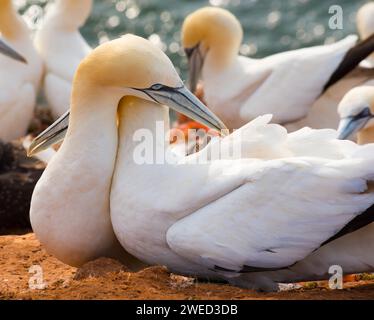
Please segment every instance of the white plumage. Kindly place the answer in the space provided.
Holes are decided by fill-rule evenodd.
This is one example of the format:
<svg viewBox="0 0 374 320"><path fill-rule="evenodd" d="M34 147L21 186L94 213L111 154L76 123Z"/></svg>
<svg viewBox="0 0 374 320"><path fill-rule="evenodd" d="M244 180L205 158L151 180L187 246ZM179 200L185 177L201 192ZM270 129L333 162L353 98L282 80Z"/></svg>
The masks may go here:
<svg viewBox="0 0 374 320"><path fill-rule="evenodd" d="M83 26L91 11L92 4L92 0L57 0L48 6L46 15L40 29L36 34L35 45L44 61L46 70L44 82L44 90L47 101L51 109L53 116L57 118L62 115L69 109L71 90L71 84L76 70L81 60L92 50L79 32L79 28Z"/></svg>
<svg viewBox="0 0 374 320"><path fill-rule="evenodd" d="M0 138L4 141L10 141L25 135L32 118L38 90L42 74L42 62L35 50L31 38L31 33L23 19L18 15L10 0L2 0L0 3L0 33L13 48L27 60L27 64L12 60L0 54Z"/></svg>
<svg viewBox="0 0 374 320"><path fill-rule="evenodd" d="M362 40L369 38L373 33L374 35L374 2L369 2L360 8L357 14L357 28L360 36ZM363 60L362 66L370 68L374 68L374 54L373 52L364 62Z"/></svg>
<svg viewBox="0 0 374 320"><path fill-rule="evenodd" d="M133 162L131 149L127 143L139 122L135 123L140 113L145 114L150 106L137 106L137 116L131 116L135 111L124 111L121 118L120 141L116 170L112 186L111 203L111 215L115 232L122 245L131 253L147 263L166 265L174 272L225 279L237 285L256 288L269 289L269 284L258 283L259 278L245 276L238 272L243 269L263 268L268 269L288 267L305 258L354 218L374 203L374 193L368 189L367 182L374 178L373 163L373 146L360 147L349 141L338 141L334 130L319 131L308 129L289 134L280 125L270 124L271 116L260 117L220 142L226 146L240 144L243 152L239 158L211 160L196 165L197 158L210 159L205 155L218 146L218 141L210 145L201 152L168 165L138 165ZM308 279L308 273L300 269L298 278ZM159 122L165 116L159 111ZM365 269L372 270L373 265L366 265ZM351 252L354 261L356 252ZM272 290L275 284L270 282ZM149 117L145 115L142 122Z"/></svg>

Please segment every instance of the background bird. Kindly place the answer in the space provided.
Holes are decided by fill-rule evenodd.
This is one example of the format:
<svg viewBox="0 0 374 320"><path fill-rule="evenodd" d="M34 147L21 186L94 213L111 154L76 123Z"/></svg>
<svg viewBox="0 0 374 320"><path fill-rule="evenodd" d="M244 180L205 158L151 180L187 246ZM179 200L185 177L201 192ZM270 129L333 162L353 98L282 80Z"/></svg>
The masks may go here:
<svg viewBox="0 0 374 320"><path fill-rule="evenodd" d="M374 143L374 80L372 80L371 86L363 86L355 88L348 92L340 104L338 110L340 117L340 124L338 130L338 137L341 139L347 139L352 135L357 133L357 138L358 144L365 144Z"/></svg>
<svg viewBox="0 0 374 320"><path fill-rule="evenodd" d="M89 16L92 8L92 0L57 0L48 6L44 20L36 34L35 43L37 49L44 62L46 71L44 82L44 92L47 102L51 109L53 117L56 119L65 113L69 108L71 89L71 85L76 69L83 58L92 50L80 33L79 28L83 26L86 20Z"/></svg>
<svg viewBox="0 0 374 320"><path fill-rule="evenodd" d="M189 59L191 87L195 89L201 72L204 88L204 98L210 108L225 121L230 129L238 128L259 115L270 113L274 115L273 122L284 124L304 118L320 95L350 72L374 50L374 35L361 44L357 44L357 36L351 36L334 44L290 51L281 53L261 59L251 59L238 55L243 33L240 23L233 15L224 9L207 7L196 11L186 18L182 30L182 42Z"/></svg>
<svg viewBox="0 0 374 320"><path fill-rule="evenodd" d="M27 64L12 60L5 56L0 56L0 139L6 142L19 138L25 135L32 119L40 82L42 75L42 62L36 51L30 38L31 33L26 24L14 8L11 0L0 0L0 31L1 35L13 49L27 61Z"/></svg>

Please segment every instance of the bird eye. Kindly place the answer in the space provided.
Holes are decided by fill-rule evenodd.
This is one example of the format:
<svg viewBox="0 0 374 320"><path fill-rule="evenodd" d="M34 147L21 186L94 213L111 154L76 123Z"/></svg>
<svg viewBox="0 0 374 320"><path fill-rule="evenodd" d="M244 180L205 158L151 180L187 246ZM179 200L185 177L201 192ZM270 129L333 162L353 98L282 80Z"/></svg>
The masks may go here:
<svg viewBox="0 0 374 320"><path fill-rule="evenodd" d="M152 90L156 90L157 91L162 89L163 87L164 86L160 84L156 84L151 87Z"/></svg>
<svg viewBox="0 0 374 320"><path fill-rule="evenodd" d="M360 118L364 118L371 117L372 115L369 107L364 108L361 112L360 111L357 115L353 116L353 118L360 119Z"/></svg>

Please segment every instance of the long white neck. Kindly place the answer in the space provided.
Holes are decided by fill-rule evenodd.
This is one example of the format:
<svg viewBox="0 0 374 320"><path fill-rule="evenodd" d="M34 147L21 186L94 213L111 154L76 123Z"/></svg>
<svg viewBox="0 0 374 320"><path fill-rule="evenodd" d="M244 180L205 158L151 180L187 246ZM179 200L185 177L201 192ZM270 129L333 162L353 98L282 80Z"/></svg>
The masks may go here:
<svg viewBox="0 0 374 320"><path fill-rule="evenodd" d="M23 20L18 14L13 5L11 0L0 0L0 32L6 39L11 40L15 40L22 37L29 36L29 31L26 24Z"/></svg>
<svg viewBox="0 0 374 320"><path fill-rule="evenodd" d="M109 196L117 148L117 108L120 97L109 90L100 87L92 88L87 87L83 84L75 83L72 96L71 120L66 138L62 146L43 174L36 187L33 196L30 214L33 228L38 238L48 251L62 261L71 265L78 266L88 261L103 256L108 256L123 260L128 265L134 267L134 258L129 256L120 246L114 234L110 218Z"/></svg>
<svg viewBox="0 0 374 320"><path fill-rule="evenodd" d="M136 149L139 145L139 142L136 138L137 134L143 135L143 133L148 137L153 137L152 149L153 149L154 158L156 161L156 153L165 152L169 145L168 141L165 137L170 128L169 123L169 113L168 108L152 102L137 98L131 97L125 97L121 102L119 109L119 143L117 163L122 167L130 168L132 165L136 165L136 159L133 158L136 156Z"/></svg>
<svg viewBox="0 0 374 320"><path fill-rule="evenodd" d="M69 31L75 31L82 27L86 21L90 14L92 9L92 0L56 0L49 10L45 19L45 25L48 25L48 27L53 27L58 28Z"/></svg>

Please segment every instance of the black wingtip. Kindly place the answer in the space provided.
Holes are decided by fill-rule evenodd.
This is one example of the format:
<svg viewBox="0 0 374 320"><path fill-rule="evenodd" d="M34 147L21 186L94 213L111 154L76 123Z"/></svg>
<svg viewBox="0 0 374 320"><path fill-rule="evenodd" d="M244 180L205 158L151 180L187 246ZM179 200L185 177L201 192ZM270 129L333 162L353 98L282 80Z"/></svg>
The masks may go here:
<svg viewBox="0 0 374 320"><path fill-rule="evenodd" d="M352 220L343 228L336 234L332 237L321 244L321 247L326 245L331 242L340 238L346 235L354 232L365 227L374 222L374 205L368 209L364 212Z"/></svg>
<svg viewBox="0 0 374 320"><path fill-rule="evenodd" d="M359 43L348 51L343 60L325 85L322 94L326 91L349 73L355 69L361 62L374 52L374 34L367 39Z"/></svg>

